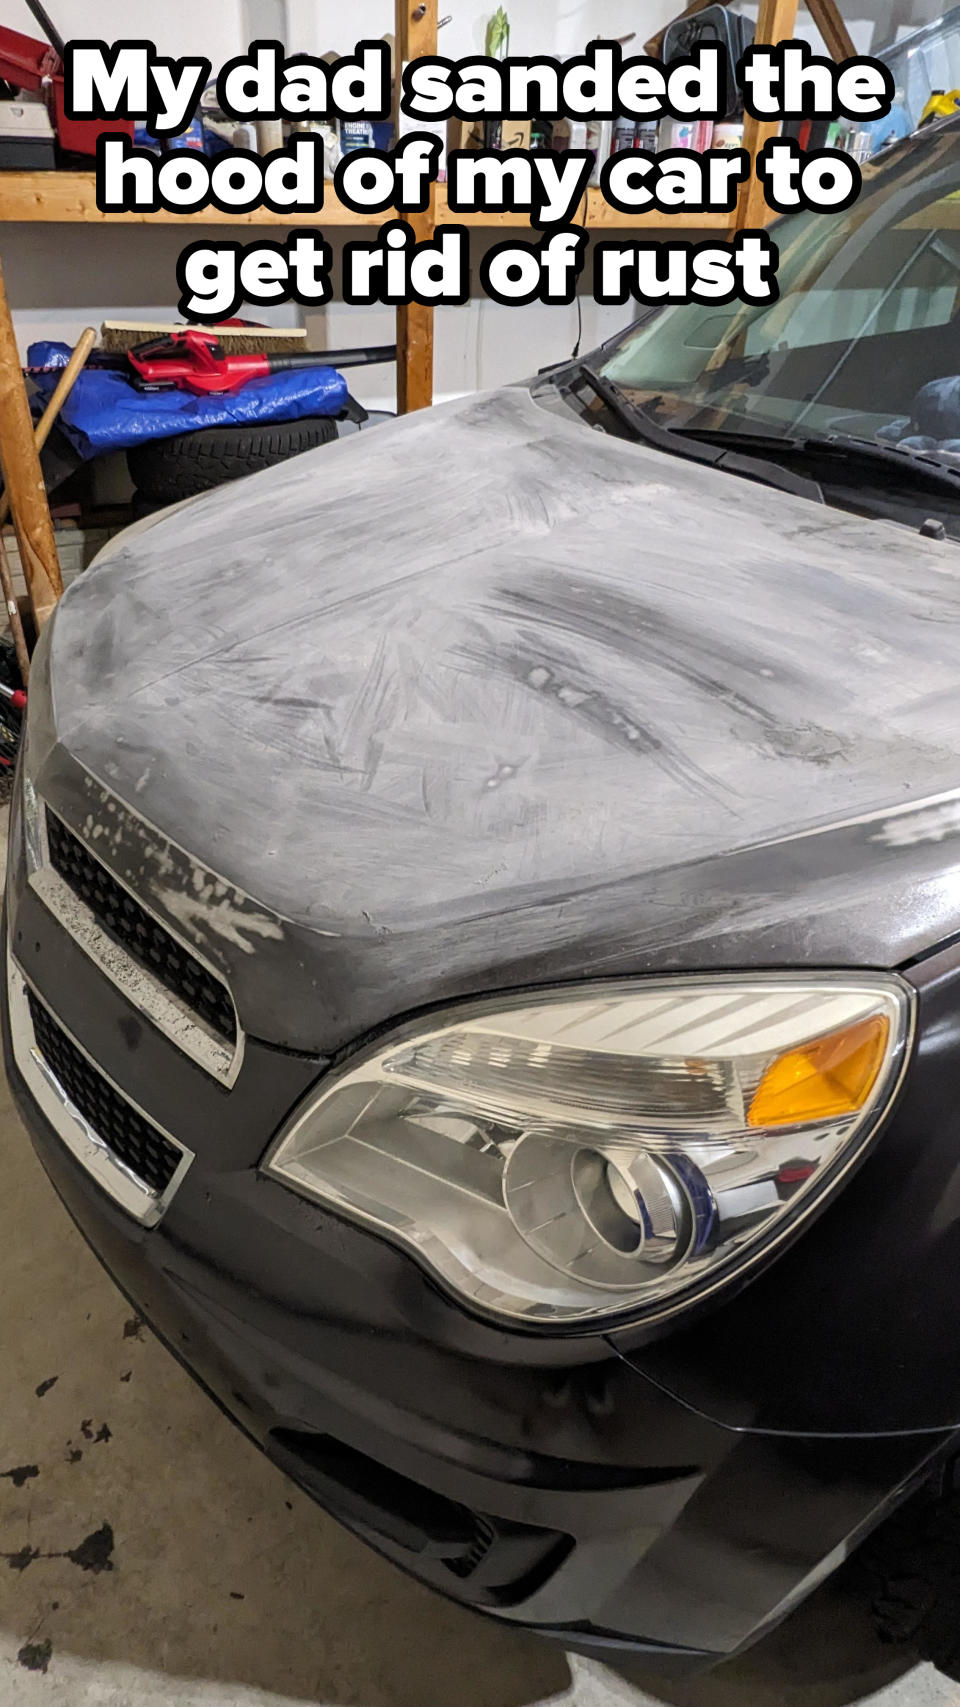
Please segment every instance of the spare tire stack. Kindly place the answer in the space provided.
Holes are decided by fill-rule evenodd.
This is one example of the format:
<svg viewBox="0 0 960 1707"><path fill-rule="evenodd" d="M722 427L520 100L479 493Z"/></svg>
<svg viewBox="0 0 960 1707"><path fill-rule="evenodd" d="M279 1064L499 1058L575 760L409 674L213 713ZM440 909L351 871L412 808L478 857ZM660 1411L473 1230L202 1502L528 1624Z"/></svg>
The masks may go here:
<svg viewBox="0 0 960 1707"><path fill-rule="evenodd" d="M327 443L338 437L337 421L333 418L316 416L288 422L268 424L258 428L247 425L209 428L169 438L148 441L126 452L129 470L135 489L138 509L172 504L269 467Z"/></svg>

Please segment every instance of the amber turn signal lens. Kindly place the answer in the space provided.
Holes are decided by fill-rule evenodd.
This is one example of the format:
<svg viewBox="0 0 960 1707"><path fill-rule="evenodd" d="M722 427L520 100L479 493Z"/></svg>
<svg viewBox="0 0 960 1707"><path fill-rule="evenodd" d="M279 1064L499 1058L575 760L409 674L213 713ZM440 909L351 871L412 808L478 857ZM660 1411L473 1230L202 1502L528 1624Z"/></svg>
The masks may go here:
<svg viewBox="0 0 960 1707"><path fill-rule="evenodd" d="M767 1068L749 1107L748 1126L766 1127L826 1120L853 1114L863 1107L884 1063L890 1023L885 1015L875 1015L781 1055Z"/></svg>

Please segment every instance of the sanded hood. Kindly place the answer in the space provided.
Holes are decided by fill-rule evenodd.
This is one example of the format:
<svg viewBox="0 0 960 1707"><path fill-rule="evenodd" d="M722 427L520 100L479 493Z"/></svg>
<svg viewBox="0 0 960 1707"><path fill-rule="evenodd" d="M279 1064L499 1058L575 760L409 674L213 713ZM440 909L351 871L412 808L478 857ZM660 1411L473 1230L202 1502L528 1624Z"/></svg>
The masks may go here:
<svg viewBox="0 0 960 1707"><path fill-rule="evenodd" d="M371 992L362 1023L471 987L632 968L831 959L889 964L937 937L955 904L943 874L960 849L960 811L940 804L931 831L904 830L896 809L960 785L960 551L890 524L875 524L592 431L513 388L445 407L343 442L211 495L125 541L69 591L56 617L51 663L58 733L65 749L144 819L302 933L320 933L332 984L349 974Z"/></svg>

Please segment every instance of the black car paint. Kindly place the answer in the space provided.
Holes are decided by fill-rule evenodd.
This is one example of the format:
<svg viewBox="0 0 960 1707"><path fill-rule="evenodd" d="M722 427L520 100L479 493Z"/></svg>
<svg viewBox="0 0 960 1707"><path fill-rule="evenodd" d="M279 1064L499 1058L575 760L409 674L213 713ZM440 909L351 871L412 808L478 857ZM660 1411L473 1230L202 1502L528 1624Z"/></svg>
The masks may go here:
<svg viewBox="0 0 960 1707"><path fill-rule="evenodd" d="M22 1084L3 1024L7 1073L38 1152L67 1208L121 1288L225 1410L289 1473L385 1556L448 1595L600 1655L641 1648L659 1668L685 1671L715 1662L760 1637L960 1438L960 1358L949 1359L956 1272L953 1245L934 1225L956 1172L951 1111L934 1090L960 1070L957 1006L960 955L951 952L915 970L924 1022L919 1052L895 1118L854 1180L791 1251L703 1325L640 1348L630 1335L537 1336L499 1329L464 1312L403 1253L256 1172L266 1142L326 1063L252 1042L242 1079L228 1096L148 1025L131 1029L129 1008L24 886L21 860L13 858L7 896L14 951L29 976L121 1087L165 1086L156 1116L175 1112L182 1137L198 1147L198 1158L160 1227L147 1234L106 1199L48 1128ZM303 1442L314 1438L362 1453L375 1506L380 1468L507 1531L486 1560L487 1578L461 1583L421 1539L398 1541L393 1496L365 1514L328 1474L318 1479ZM936 1308L937 1386L924 1382L932 1344L911 1308L902 1343L883 1338L884 1312L869 1350L884 1357L869 1392L862 1386L864 1302L880 1279L893 1299L910 1287L924 1309ZM545 1581L499 1582L513 1568L512 1529L548 1534ZM925 1163L907 1221L890 1183L913 1179L920 1129ZM884 1416L857 1407L886 1382ZM880 1277L874 1250L903 1253ZM810 1251L809 1267L799 1281L788 1267ZM820 1365L825 1343L845 1378ZM798 1312L798 1285L811 1285L809 1308ZM821 1331L835 1306L833 1340Z"/></svg>
<svg viewBox="0 0 960 1707"><path fill-rule="evenodd" d="M692 1329L638 1352L630 1330L610 1337L646 1375L697 1409L731 1426L797 1434L879 1434L956 1427L960 1421L960 1344L950 1283L960 1261L960 1160L955 1113L960 1105L960 947L954 945L905 970L919 995L917 1047L896 1112L853 1183L760 1281Z"/></svg>
<svg viewBox="0 0 960 1707"><path fill-rule="evenodd" d="M324 452L323 487L301 466L200 505L141 536L69 594L38 657L35 703L51 670L58 730L30 730L41 792L103 862L199 946L230 983L248 1039L241 1080L227 1092L131 1011L27 888L15 834L6 896L12 947L27 976L114 1081L195 1149L197 1158L159 1227L147 1234L111 1205L57 1141L29 1097L5 1039L8 1073L40 1156L73 1217L125 1292L224 1407L277 1461L384 1553L455 1598L603 1652L633 1642L677 1667L729 1655L780 1619L960 1436L960 1342L952 1328L960 1216L954 1111L960 1063L956 883L960 852L953 681L960 615L953 549L591 435L513 391L397 428L378 451ZM919 991L918 1045L895 1111L855 1177L781 1258L684 1330L525 1334L472 1316L398 1249L257 1172L271 1139L311 1084L366 1037L434 1002L588 976L798 967L900 967ZM354 527L356 491L374 479L391 514L392 559L355 562L305 584L304 566L319 537L335 556ZM457 1578L435 1532L417 1536L410 1498L446 1521L478 1513L493 1538L476 1574ZM298 606L293 663L260 600L264 559ZM634 518L617 561L585 546L612 514ZM432 467L442 442L455 468L484 468L466 503ZM291 774L306 758L321 780L288 820ZM423 567L400 542L435 496ZM373 657L349 635L404 612ZM212 566L228 524L237 530L237 561L218 585ZM724 529L736 522L729 576L709 575ZM436 641L445 640L443 692L426 667ZM431 765L414 748L426 706ZM572 773L582 779L575 825L568 800ZM770 615L778 599L790 609L781 633ZM396 698L409 667L419 696Z"/></svg>
<svg viewBox="0 0 960 1707"><path fill-rule="evenodd" d="M257 1173L266 1108L239 1117L202 1149L160 1228L146 1233L107 1200L51 1132L26 1091L10 1052L5 1016L6 1072L41 1159L71 1214L121 1288L228 1413L289 1473L383 1554L449 1596L602 1655L625 1644L647 1649L658 1665L678 1670L714 1662L755 1639L809 1591L822 1574L957 1438L950 1429L906 1433L918 1420L905 1415L894 1436L769 1434L758 1424L753 1384L769 1350L779 1264L758 1280L728 1311L755 1296L760 1328L731 1375L752 1426L719 1421L698 1409L699 1356L694 1345L678 1398L665 1393L655 1360L651 1377L644 1352L624 1355L602 1333L571 1339L515 1334L474 1319L446 1297L405 1254ZM514 1584L509 1537L493 1548L481 1579L461 1582L421 1540L400 1544L392 1496L364 1516L329 1476L315 1479L304 1438L347 1445L367 1459L370 1507L376 1506L380 1468L498 1525L549 1533L546 1580ZM176 1073L170 1096L182 1096L184 1067L176 1049L147 1026L131 1048L128 1009L30 895L11 897L15 952L71 1029L96 1012L95 1048L104 1067L121 1085L157 1083ZM323 1065L258 1045L256 1068L294 1098ZM821 1219L848 1223L871 1162ZM191 1111L185 1134L199 1143L210 1113L201 1100ZM847 1246L846 1282L863 1285L855 1247ZM952 1298L953 1268L948 1261L936 1280ZM803 1368L796 1366L791 1394L803 1403Z"/></svg>

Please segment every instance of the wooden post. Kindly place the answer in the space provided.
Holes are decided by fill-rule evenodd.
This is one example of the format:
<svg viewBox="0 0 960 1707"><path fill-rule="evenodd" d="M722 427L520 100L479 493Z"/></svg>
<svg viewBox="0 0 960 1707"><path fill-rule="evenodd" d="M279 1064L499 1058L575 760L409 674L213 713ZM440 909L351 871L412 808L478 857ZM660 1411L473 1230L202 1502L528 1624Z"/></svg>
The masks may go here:
<svg viewBox="0 0 960 1707"><path fill-rule="evenodd" d="M750 177L742 187L739 200L737 223L738 229L763 227L773 216L764 196L764 187L755 175L755 163L759 152L767 140L779 134L779 121L761 120L746 113L744 120L743 146L749 153L753 169ZM754 42L759 45L772 45L793 37L799 0L761 0Z"/></svg>
<svg viewBox="0 0 960 1707"><path fill-rule="evenodd" d="M432 308L413 303L397 310L397 389L399 413L403 414L431 405L433 398L434 313ZM396 0L396 74L398 89L402 67L413 58L437 53L438 31L438 0ZM431 190L429 208L422 214L408 214L404 216L412 227L418 243L433 236L436 217L436 185Z"/></svg>
<svg viewBox="0 0 960 1707"><path fill-rule="evenodd" d="M25 578L38 632L48 620L64 590L49 506L47 499L4 281L0 264L0 457Z"/></svg>
<svg viewBox="0 0 960 1707"><path fill-rule="evenodd" d="M812 19L818 27L831 56L837 63L856 55L856 49L845 23L834 0L807 0L808 10Z"/></svg>

